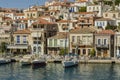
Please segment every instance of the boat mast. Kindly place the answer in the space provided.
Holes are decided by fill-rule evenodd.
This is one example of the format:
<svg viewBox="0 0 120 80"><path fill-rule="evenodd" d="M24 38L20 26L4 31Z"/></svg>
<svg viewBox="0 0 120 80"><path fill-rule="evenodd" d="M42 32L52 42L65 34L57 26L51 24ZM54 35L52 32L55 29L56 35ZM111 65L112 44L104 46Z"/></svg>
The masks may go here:
<svg viewBox="0 0 120 80"><path fill-rule="evenodd" d="M67 12L66 12L68 16L67 15L67 29L66 27L65 30L65 36L66 34L65 43L65 55L67 52L67 41L68 37L67 30L68 28L68 33L69 31L68 27L69 29L69 25L68 24L69 24L68 19L69 21L69 8L70 7L66 6ZM67 2L67 0L64 0L65 5Z"/></svg>

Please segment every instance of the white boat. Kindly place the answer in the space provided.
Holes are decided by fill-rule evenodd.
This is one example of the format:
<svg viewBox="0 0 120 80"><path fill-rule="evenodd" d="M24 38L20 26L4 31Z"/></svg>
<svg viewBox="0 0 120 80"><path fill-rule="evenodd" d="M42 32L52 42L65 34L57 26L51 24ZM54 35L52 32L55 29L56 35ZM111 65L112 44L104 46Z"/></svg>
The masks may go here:
<svg viewBox="0 0 120 80"><path fill-rule="evenodd" d="M22 66L31 65L32 61L32 55L27 55L23 56L23 57L20 61L20 62Z"/></svg>
<svg viewBox="0 0 120 80"><path fill-rule="evenodd" d="M66 58L65 56L65 60L62 61L63 67L66 67L64 68L69 67L77 66L78 65L78 61L76 57L75 56L73 57L68 57Z"/></svg>
<svg viewBox="0 0 120 80"><path fill-rule="evenodd" d="M60 56L56 56L54 60L54 63L61 63L62 62L62 58Z"/></svg>
<svg viewBox="0 0 120 80"><path fill-rule="evenodd" d="M9 59L4 58L0 58L0 64L6 64L11 62L11 60Z"/></svg>

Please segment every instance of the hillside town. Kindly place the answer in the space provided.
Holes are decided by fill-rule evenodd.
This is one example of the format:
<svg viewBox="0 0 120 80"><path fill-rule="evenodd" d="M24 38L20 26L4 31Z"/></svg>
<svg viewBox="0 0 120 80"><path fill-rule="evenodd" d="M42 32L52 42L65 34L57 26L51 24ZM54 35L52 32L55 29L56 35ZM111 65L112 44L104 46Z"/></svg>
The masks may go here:
<svg viewBox="0 0 120 80"><path fill-rule="evenodd" d="M47 0L44 5L40 6L41 5L33 5L27 8L22 10L14 8L0 8L0 49L1 53L9 53L13 55L14 56L18 55L33 54L39 54L41 55L48 54L52 56L59 55L63 55L69 53L74 53L79 55L80 56L84 56L100 58L116 58L116 59L120 57L120 4L116 5L114 0L111 0L111 4L109 6L109 1L105 3L101 0L75 0L71 2L68 0Z"/></svg>

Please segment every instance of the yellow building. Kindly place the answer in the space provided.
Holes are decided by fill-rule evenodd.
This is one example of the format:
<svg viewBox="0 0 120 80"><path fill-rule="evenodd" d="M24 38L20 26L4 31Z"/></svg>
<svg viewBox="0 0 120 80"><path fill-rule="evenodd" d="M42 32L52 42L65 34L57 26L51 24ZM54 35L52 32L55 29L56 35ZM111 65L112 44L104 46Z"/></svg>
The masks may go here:
<svg viewBox="0 0 120 80"><path fill-rule="evenodd" d="M19 30L13 33L13 39L14 37L13 43L7 46L7 47L10 52L10 53L17 54L23 54L30 53L31 52L30 41L30 33L32 33L28 30Z"/></svg>
<svg viewBox="0 0 120 80"><path fill-rule="evenodd" d="M76 53L83 56L87 56L90 55L90 51L94 48L94 35L95 29L89 27L87 28L82 28L74 29L70 31L70 38L69 36L70 42L70 51L74 53Z"/></svg>

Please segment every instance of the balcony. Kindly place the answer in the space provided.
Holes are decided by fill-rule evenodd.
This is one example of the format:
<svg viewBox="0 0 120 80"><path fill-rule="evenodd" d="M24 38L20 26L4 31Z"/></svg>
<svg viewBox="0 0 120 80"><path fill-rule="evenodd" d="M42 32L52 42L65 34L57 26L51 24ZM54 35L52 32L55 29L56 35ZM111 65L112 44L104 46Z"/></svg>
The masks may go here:
<svg viewBox="0 0 120 80"><path fill-rule="evenodd" d="M96 47L99 48L109 48L109 44L96 44Z"/></svg>
<svg viewBox="0 0 120 80"><path fill-rule="evenodd" d="M92 47L93 45L93 43L81 43L71 42L72 46L76 47L74 46L85 47Z"/></svg>

